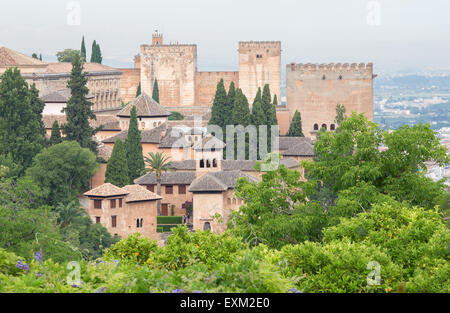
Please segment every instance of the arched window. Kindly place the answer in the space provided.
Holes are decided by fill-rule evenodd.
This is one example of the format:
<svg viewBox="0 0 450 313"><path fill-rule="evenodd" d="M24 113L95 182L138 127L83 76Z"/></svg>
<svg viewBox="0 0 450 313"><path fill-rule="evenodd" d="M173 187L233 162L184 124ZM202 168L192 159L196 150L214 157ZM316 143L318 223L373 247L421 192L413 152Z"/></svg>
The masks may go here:
<svg viewBox="0 0 450 313"><path fill-rule="evenodd" d="M204 161L202 158L200 161L200 168L204 168L205 166Z"/></svg>
<svg viewBox="0 0 450 313"><path fill-rule="evenodd" d="M314 130L318 130L318 124L314 124Z"/></svg>
<svg viewBox="0 0 450 313"><path fill-rule="evenodd" d="M208 231L209 230L210 232L211 228L210 222L205 222L203 228L204 231Z"/></svg>
<svg viewBox="0 0 450 313"><path fill-rule="evenodd" d="M192 136L189 136L189 142L192 142Z"/></svg>
<svg viewBox="0 0 450 313"><path fill-rule="evenodd" d="M213 159L213 167L216 168L217 166L217 160L215 159Z"/></svg>
<svg viewBox="0 0 450 313"><path fill-rule="evenodd" d="M326 130L327 130L327 125L326 124L322 124L322 128Z"/></svg>
<svg viewBox="0 0 450 313"><path fill-rule="evenodd" d="M206 167L209 168L211 167L211 163L209 159L207 159L206 162Z"/></svg>
<svg viewBox="0 0 450 313"><path fill-rule="evenodd" d="M335 124L331 124L330 126L330 130L335 130Z"/></svg>
<svg viewBox="0 0 450 313"><path fill-rule="evenodd" d="M153 127L156 127L157 123L156 125L156 122L153 122Z"/></svg>
<svg viewBox="0 0 450 313"><path fill-rule="evenodd" d="M142 128L145 128L145 122L142 122L141 125Z"/></svg>

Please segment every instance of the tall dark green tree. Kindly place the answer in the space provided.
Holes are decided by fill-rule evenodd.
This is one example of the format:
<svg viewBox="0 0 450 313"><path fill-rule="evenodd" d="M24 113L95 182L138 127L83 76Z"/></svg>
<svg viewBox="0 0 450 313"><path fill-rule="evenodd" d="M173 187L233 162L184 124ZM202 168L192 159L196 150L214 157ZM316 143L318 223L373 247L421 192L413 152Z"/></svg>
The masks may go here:
<svg viewBox="0 0 450 313"><path fill-rule="evenodd" d="M142 149L141 137L141 133L138 127L136 108L135 105L131 111L131 115L130 120L127 138L125 142L126 152L127 156L128 176L131 183L137 178L141 176L145 168L145 166Z"/></svg>
<svg viewBox="0 0 450 313"><path fill-rule="evenodd" d="M41 62L42 60L42 54L40 54L39 59Z"/></svg>
<svg viewBox="0 0 450 313"><path fill-rule="evenodd" d="M258 100L253 104L252 109L252 124L256 127L257 131L258 138L255 138L257 142L252 142L258 149L257 155L259 160L263 158L259 153L259 143L258 139L260 134L259 126L267 124L267 120L263 110L262 107L261 101Z"/></svg>
<svg viewBox="0 0 450 313"><path fill-rule="evenodd" d="M63 111L66 115L67 119L67 123L62 127L65 135L66 135L65 140L76 141L84 148L88 148L95 153L97 153L97 143L92 139L93 135L100 129L93 129L90 125L89 120L96 120L96 117L92 110L93 103L87 100L86 97L90 91L86 85L87 81L86 75L83 71L83 63L80 56L76 55L72 63L72 70L70 78L67 84L68 87L71 91L71 97Z"/></svg>
<svg viewBox="0 0 450 313"><path fill-rule="evenodd" d="M278 124L276 116L276 109L272 102L272 100L270 92L270 88L268 84L266 84L263 89L262 98L262 107L266 116L267 120L268 129L267 132L267 146L268 152L271 152L271 145L272 141L271 130L270 126L272 125L276 125Z"/></svg>
<svg viewBox="0 0 450 313"><path fill-rule="evenodd" d="M252 117L250 112L248 100L239 87L236 91L235 99L231 119L231 125L236 125L234 126L240 125L244 127L249 126L252 122ZM248 147L249 139L249 135L245 133L245 158L248 159L249 154ZM239 131L235 135L235 149L234 154L236 159L238 155L237 139Z"/></svg>
<svg viewBox="0 0 450 313"><path fill-rule="evenodd" d="M227 103L227 94L224 86L224 82L222 78L217 85L214 99L212 108L211 109L211 117L209 123L209 125L217 125L223 128L226 126L224 122L225 116L225 109L224 109Z"/></svg>
<svg viewBox="0 0 450 313"><path fill-rule="evenodd" d="M81 57L84 63L85 61L86 63L87 58L85 42L84 36L83 35L82 40L80 52Z"/></svg>
<svg viewBox="0 0 450 313"><path fill-rule="evenodd" d="M258 90L253 102L253 106L258 100L262 105L262 94L261 89L262 88L258 87Z"/></svg>
<svg viewBox="0 0 450 313"><path fill-rule="evenodd" d="M53 145L61 143L62 141L60 130L60 128L57 120L55 120L52 125L52 128L50 140L50 145Z"/></svg>
<svg viewBox="0 0 450 313"><path fill-rule="evenodd" d="M94 40L92 46L92 50L90 62L93 63L97 63L101 64L102 62L102 55L100 47L98 43Z"/></svg>
<svg viewBox="0 0 450 313"><path fill-rule="evenodd" d="M278 101L277 96L275 93L273 101L273 105L276 106L278 105Z"/></svg>
<svg viewBox="0 0 450 313"><path fill-rule="evenodd" d="M236 94L236 90L235 83L232 81L230 84L229 89L227 95L227 99L226 104L224 107L224 124L225 126L231 124L231 117L233 109L235 96ZM224 131L224 136L225 134L225 129Z"/></svg>
<svg viewBox="0 0 450 313"><path fill-rule="evenodd" d="M110 158L107 163L107 166L105 176L105 182L110 183L119 187L122 187L126 185L130 184L130 180L128 170L127 159L127 155L124 142L119 139L115 141L113 150Z"/></svg>
<svg viewBox="0 0 450 313"><path fill-rule="evenodd" d="M39 59L36 53L33 53L32 56L32 58L37 59Z"/></svg>
<svg viewBox="0 0 450 313"><path fill-rule="evenodd" d="M304 137L304 135L302 131L302 126L301 115L299 111L297 109L295 112L288 131L286 135L292 137Z"/></svg>
<svg viewBox="0 0 450 313"><path fill-rule="evenodd" d="M21 75L20 71L16 68L8 68L1 77L0 90L0 155L10 155L14 162L22 167L22 171L30 166L35 155L40 152L43 147L45 130L43 127L42 117L43 103L38 97L38 91L33 85L30 89Z"/></svg>
<svg viewBox="0 0 450 313"><path fill-rule="evenodd" d="M140 82L137 88L136 95L137 98L141 93L141 84Z"/></svg>
<svg viewBox="0 0 450 313"><path fill-rule="evenodd" d="M155 79L154 86L153 85L152 99L156 101L158 104L159 102L159 90L158 83L157 79Z"/></svg>

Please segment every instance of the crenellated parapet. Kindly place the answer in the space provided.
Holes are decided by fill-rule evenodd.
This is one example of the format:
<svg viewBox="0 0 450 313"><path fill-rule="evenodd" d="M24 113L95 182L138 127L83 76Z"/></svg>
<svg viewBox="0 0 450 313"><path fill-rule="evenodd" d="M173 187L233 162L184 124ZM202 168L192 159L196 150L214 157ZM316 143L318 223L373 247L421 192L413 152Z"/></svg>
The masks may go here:
<svg viewBox="0 0 450 313"><path fill-rule="evenodd" d="M239 48L280 48L281 46L281 41L240 41L239 44Z"/></svg>
<svg viewBox="0 0 450 313"><path fill-rule="evenodd" d="M340 73L344 72L367 73L373 73L373 63L354 63L348 64L350 63L344 63L314 64L310 63L304 64L300 64L292 63L287 65L287 69L291 71L310 72L329 72Z"/></svg>

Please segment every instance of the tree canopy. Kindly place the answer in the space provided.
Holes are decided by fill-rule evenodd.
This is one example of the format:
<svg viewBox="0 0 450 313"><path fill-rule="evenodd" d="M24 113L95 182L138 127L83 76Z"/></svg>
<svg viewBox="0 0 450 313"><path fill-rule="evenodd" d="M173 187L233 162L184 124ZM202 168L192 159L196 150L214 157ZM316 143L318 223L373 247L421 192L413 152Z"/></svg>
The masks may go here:
<svg viewBox="0 0 450 313"><path fill-rule="evenodd" d="M108 161L105 176L105 182L110 183L119 187L122 187L131 183L129 175L129 171L127 161L127 153L124 142L119 139L115 141L113 150L110 158Z"/></svg>

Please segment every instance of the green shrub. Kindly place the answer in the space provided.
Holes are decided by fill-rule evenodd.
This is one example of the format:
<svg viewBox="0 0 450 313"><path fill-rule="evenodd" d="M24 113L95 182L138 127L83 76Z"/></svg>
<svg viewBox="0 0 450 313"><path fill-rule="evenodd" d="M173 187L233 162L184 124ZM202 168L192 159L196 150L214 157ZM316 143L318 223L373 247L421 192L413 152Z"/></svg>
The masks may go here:
<svg viewBox="0 0 450 313"><path fill-rule="evenodd" d="M132 262L143 263L149 258L150 254L154 252L157 248L156 242L150 239L145 237L141 237L140 233L136 233L129 236L125 239L123 239L110 247L111 248L106 249L104 255L105 259L110 261L115 260L119 261L123 260Z"/></svg>
<svg viewBox="0 0 450 313"><path fill-rule="evenodd" d="M157 230L158 233L164 232L164 228L161 226L157 226L156 230Z"/></svg>
<svg viewBox="0 0 450 313"><path fill-rule="evenodd" d="M181 224L182 222L182 217L180 216L158 216L157 219L157 224L171 224L169 225Z"/></svg>

